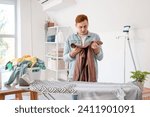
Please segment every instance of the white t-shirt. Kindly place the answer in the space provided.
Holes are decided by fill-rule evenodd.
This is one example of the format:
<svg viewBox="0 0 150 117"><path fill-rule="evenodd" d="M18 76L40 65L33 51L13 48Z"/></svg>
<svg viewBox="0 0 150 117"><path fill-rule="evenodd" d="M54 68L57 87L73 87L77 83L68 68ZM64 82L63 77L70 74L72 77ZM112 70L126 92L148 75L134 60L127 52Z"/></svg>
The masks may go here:
<svg viewBox="0 0 150 117"><path fill-rule="evenodd" d="M84 46L85 42L86 36L82 37L81 38L82 42L82 46Z"/></svg>
<svg viewBox="0 0 150 117"><path fill-rule="evenodd" d="M82 42L82 46L86 45L85 44L85 40L87 36L88 35L83 35L85 36L79 36Z"/></svg>

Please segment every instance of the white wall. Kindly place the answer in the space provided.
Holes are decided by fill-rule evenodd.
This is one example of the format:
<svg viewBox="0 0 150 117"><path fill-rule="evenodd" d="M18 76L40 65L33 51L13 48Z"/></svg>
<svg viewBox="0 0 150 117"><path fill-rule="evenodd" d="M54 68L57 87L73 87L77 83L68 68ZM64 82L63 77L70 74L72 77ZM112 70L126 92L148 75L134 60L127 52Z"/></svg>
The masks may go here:
<svg viewBox="0 0 150 117"><path fill-rule="evenodd" d="M41 5L36 2L38 1L34 0L19 0L18 5L20 8L20 22L19 26L21 27L20 33L21 43L21 56L26 55L24 54L29 54L35 56L36 56L41 59L44 60L45 46L44 40L45 42L45 36L44 27L46 14L42 9Z"/></svg>
<svg viewBox="0 0 150 117"><path fill-rule="evenodd" d="M126 62L125 67L126 67L125 72L126 82L130 81L130 71L133 71L134 69L134 68L128 44L126 39L123 37L119 39L115 38L119 35L123 35L124 34L120 31L116 31L112 32L104 32L100 33L101 35L101 37L104 43L103 47L104 53L104 59L100 62L99 63L99 69L100 81L107 82L124 82L124 44L126 44L126 59L125 57ZM150 55L148 51L150 48L149 46L150 42L150 28L143 28L145 29L140 28L142 29L132 30L131 29L130 34L129 36L132 49L134 56L135 61L136 63L137 69L141 70L145 70L150 71L150 67L149 65L150 63L149 58L150 60ZM146 86L148 86L150 82L149 79L147 84L146 82Z"/></svg>
<svg viewBox="0 0 150 117"><path fill-rule="evenodd" d="M150 13L149 15L150 7L149 8L150 1L148 0L85 0L76 0L76 4L70 7L58 10L53 12L49 11L49 16L54 19L56 20L59 25L69 25L74 29L75 29L74 22L76 15L83 13L89 16L89 21L90 25L89 29L90 31L98 33L104 43L103 45L104 55L104 59L100 62L99 63L99 81L104 82L124 82L124 42L125 38L116 39L117 35L118 36L124 35L122 34L123 26L126 25L131 25L130 37L131 43L132 48L136 63L138 69L150 71L150 65L149 67L150 61L150 55L148 51L150 48L149 46L150 42ZM130 55L128 46L126 41L126 81L126 82L130 81L130 71L134 70L133 64L131 60L131 56ZM150 81L147 81L146 86L150 86Z"/></svg>
<svg viewBox="0 0 150 117"><path fill-rule="evenodd" d="M30 14L31 16L30 7L30 1L19 0L18 5L19 8L20 6L20 15L19 13L20 17L20 21L19 23L21 24L17 24L20 26L20 35L19 39L21 40L21 56L26 54L30 54L31 56L32 52L31 37L31 21Z"/></svg>
<svg viewBox="0 0 150 117"><path fill-rule="evenodd" d="M150 6L149 8L150 1L148 0L104 0L80 0L75 0L76 2L76 4L70 7L63 9L55 11L53 15L60 24L69 25L73 25L74 23L74 18L75 18L77 14L84 13L88 15L89 17L91 29L95 31L112 31L120 29L126 24L129 24L133 26L131 27L137 28L150 27L150 14L149 16ZM51 15L50 11L49 14Z"/></svg>

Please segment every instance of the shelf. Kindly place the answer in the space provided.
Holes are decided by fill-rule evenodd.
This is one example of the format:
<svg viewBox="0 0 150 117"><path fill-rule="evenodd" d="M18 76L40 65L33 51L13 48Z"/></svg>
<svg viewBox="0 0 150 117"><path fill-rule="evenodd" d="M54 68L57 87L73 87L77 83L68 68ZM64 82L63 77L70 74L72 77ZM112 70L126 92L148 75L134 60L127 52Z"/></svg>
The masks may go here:
<svg viewBox="0 0 150 117"><path fill-rule="evenodd" d="M57 44L57 42L44 42L47 44Z"/></svg>
<svg viewBox="0 0 150 117"><path fill-rule="evenodd" d="M48 70L51 70L57 72L58 71L59 72L68 71L68 69L52 69L47 67Z"/></svg>
<svg viewBox="0 0 150 117"><path fill-rule="evenodd" d="M63 44L65 43L61 43L53 42L45 42L45 44Z"/></svg>
<svg viewBox="0 0 150 117"><path fill-rule="evenodd" d="M57 57L60 61L60 59L63 60L63 57L59 57L50 55L46 55L47 58L53 58L57 59Z"/></svg>
<svg viewBox="0 0 150 117"><path fill-rule="evenodd" d="M68 26L52 26L54 27L49 27L47 28L51 30L52 29L62 28L61 29L69 27L68 28L70 27Z"/></svg>
<svg viewBox="0 0 150 117"><path fill-rule="evenodd" d="M72 34L72 30L70 26L55 26L53 27L48 27L47 34L46 32L45 47L45 58L47 65L46 64L47 68L46 75L48 76L52 75L51 76L57 80L59 77L65 75L67 78L67 74L66 76L68 69L66 67L66 63L64 62L63 57L64 43L70 34ZM54 37L55 35L55 39ZM52 41L54 42L51 42Z"/></svg>

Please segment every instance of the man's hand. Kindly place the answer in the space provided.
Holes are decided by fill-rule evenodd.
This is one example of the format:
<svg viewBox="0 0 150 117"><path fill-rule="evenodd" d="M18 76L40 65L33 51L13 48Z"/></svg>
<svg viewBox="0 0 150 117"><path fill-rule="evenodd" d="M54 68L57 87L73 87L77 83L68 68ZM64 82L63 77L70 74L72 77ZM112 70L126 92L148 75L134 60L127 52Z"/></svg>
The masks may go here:
<svg viewBox="0 0 150 117"><path fill-rule="evenodd" d="M70 52L69 56L70 55L72 57L74 57L83 49L76 47Z"/></svg>
<svg viewBox="0 0 150 117"><path fill-rule="evenodd" d="M100 46L97 42L93 42L91 45L91 47L96 55L97 54L100 52L100 48L101 44Z"/></svg>

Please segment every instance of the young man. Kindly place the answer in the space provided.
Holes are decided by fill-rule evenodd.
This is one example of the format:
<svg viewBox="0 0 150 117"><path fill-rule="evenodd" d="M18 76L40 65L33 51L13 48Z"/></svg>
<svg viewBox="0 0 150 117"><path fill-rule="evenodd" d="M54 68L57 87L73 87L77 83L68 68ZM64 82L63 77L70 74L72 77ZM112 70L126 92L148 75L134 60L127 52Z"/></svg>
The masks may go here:
<svg viewBox="0 0 150 117"><path fill-rule="evenodd" d="M77 33L75 33L69 36L65 43L64 48L64 60L65 62L69 62L69 71L68 80L75 80L75 79L74 77L82 72L82 68L80 69L81 65L79 65L81 61L77 56L81 56L83 49L82 47L86 48L85 47L86 45L90 46L91 50L92 50L93 54L90 53L90 57L92 55L93 62L93 66L89 65L91 68L87 67L90 69L87 71L92 71L93 68L95 68L95 76L91 76L91 77L95 77L96 80L87 80L90 81L97 81L98 77L98 69L97 60L102 60L103 56L103 52L101 46L102 43L100 40L100 37L96 34L88 31L88 25L89 25L88 21L88 17L86 15L82 14L80 15L78 15L75 20L77 31ZM72 47L72 44L79 45L79 46ZM85 76L83 77L89 77L90 72L88 75L83 75ZM100 44L96 42L99 41L101 42ZM81 81L86 81L85 78ZM86 59L90 58L86 55L87 56ZM84 65L88 63L86 62L85 62ZM80 81L79 79L76 79L78 81ZM84 73L85 74L85 72L87 72L86 70ZM78 76L80 77L82 75ZM77 69L78 69L80 70L76 70ZM85 53L85 50L84 51Z"/></svg>

